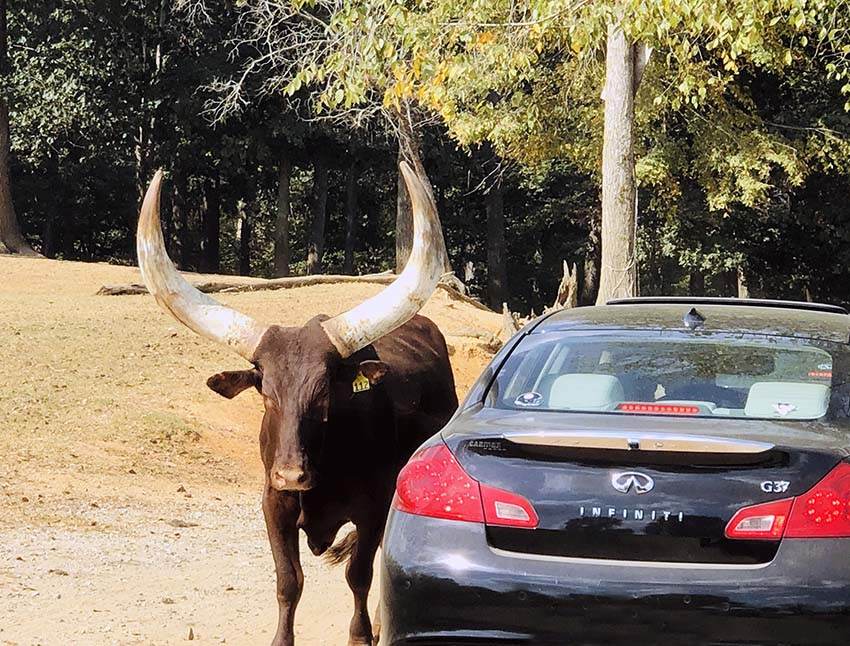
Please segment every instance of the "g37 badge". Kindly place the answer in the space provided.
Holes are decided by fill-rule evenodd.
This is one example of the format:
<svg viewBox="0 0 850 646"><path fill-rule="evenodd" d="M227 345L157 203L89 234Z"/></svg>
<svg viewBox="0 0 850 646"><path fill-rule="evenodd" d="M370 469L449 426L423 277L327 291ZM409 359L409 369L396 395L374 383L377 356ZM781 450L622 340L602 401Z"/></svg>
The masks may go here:
<svg viewBox="0 0 850 646"><path fill-rule="evenodd" d="M790 481L763 481L760 486L761 490L767 493L783 493L787 492L790 486Z"/></svg>

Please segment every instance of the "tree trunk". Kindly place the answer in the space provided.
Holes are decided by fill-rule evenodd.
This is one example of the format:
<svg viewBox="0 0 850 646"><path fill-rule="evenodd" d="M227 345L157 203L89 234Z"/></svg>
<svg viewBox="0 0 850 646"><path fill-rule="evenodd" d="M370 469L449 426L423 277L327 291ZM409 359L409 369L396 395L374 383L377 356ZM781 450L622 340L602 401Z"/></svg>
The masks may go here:
<svg viewBox="0 0 850 646"><path fill-rule="evenodd" d="M239 241L239 271L240 275L250 276L251 272L251 258L250 251L252 232L251 211L247 202L240 201L238 206L239 218L237 226L237 234Z"/></svg>
<svg viewBox="0 0 850 646"><path fill-rule="evenodd" d="M283 153L280 160L277 205L277 211L275 223L274 258L274 276L279 277L285 277L289 275L291 257L289 235L289 224L291 212L291 205L290 186L292 166L287 154Z"/></svg>
<svg viewBox="0 0 850 646"><path fill-rule="evenodd" d="M356 224L358 189L357 182L357 162L355 158L351 163L348 170L346 184L346 199L345 204L346 230L343 274L355 274L355 268L354 254L356 242Z"/></svg>
<svg viewBox="0 0 850 646"><path fill-rule="evenodd" d="M179 250L179 265L182 270L187 270L190 264L191 244L189 204L187 184L185 178L182 174L177 174L175 178L174 187L174 207L177 211L177 220L180 224L177 228L177 235Z"/></svg>
<svg viewBox="0 0 850 646"><path fill-rule="evenodd" d="M398 162L407 161L416 172L433 198L434 191L422 161L420 140L412 121L412 117L408 109L396 113L399 125L399 147ZM403 270L411 251L413 234L412 209L403 178L399 168L397 184L396 245L396 269L397 273ZM452 272L448 254L446 254L444 271L448 274Z"/></svg>
<svg viewBox="0 0 850 646"><path fill-rule="evenodd" d="M747 283L745 274L742 268L739 267L737 270L737 297L743 299L750 298L749 288Z"/></svg>
<svg viewBox="0 0 850 646"><path fill-rule="evenodd" d="M314 190L312 210L312 220L307 261L307 273L311 275L321 273L322 269L322 259L325 239L326 212L328 188L328 170L326 161L319 155L314 162Z"/></svg>
<svg viewBox="0 0 850 646"><path fill-rule="evenodd" d="M55 219L53 212L46 212L42 230L42 252L45 257L52 259L56 257L56 248L57 250Z"/></svg>
<svg viewBox="0 0 850 646"><path fill-rule="evenodd" d="M555 300L550 310L570 309L578 305L579 288L578 283L578 271L575 263L570 267L565 259L563 262L563 276L558 288Z"/></svg>
<svg viewBox="0 0 850 646"><path fill-rule="evenodd" d="M9 112L6 94L0 96L0 253L8 252L31 256L38 256L23 237L16 215L12 198L10 170L10 163L9 159L11 154ZM7 52L7 0L0 0L0 77L7 77L9 69L9 64Z"/></svg>
<svg viewBox="0 0 850 646"><path fill-rule="evenodd" d="M497 310L508 300L507 272L505 254L505 225L503 195L501 181L497 178L489 188L485 196L485 203L487 218L487 285L488 303L492 309Z"/></svg>
<svg viewBox="0 0 850 646"><path fill-rule="evenodd" d="M590 222L588 239L585 245L585 253L583 265L583 274L581 290L579 301L582 305L593 305L596 301L599 286L600 248L600 230L601 224L598 212L594 213Z"/></svg>
<svg viewBox="0 0 850 646"><path fill-rule="evenodd" d="M43 183L41 183L38 203L44 217L42 231L41 253L48 258L55 258L59 248L59 239L61 235L61 221L59 215L62 202L61 190L59 186L59 162L57 153L54 149L46 160L46 170Z"/></svg>
<svg viewBox="0 0 850 646"><path fill-rule="evenodd" d="M692 269L689 274L689 296L705 296L705 277L703 273L696 269Z"/></svg>
<svg viewBox="0 0 850 646"><path fill-rule="evenodd" d="M206 180L204 187L204 211L202 215L203 237L201 271L209 273L218 273L220 269L220 221L221 215L220 180L216 171L215 176Z"/></svg>
<svg viewBox="0 0 850 646"><path fill-rule="evenodd" d="M634 172L634 141L635 49L618 26L610 25L606 56L606 78L603 99L605 103L602 173L602 227L601 234L602 256L600 282L597 304L602 304L612 298L635 296L637 292L637 279L635 245L636 221L636 194Z"/></svg>
<svg viewBox="0 0 850 646"><path fill-rule="evenodd" d="M399 169L397 173L397 202L395 236L395 270L397 274L402 272L412 251L413 233L412 206L406 188L403 176ZM401 146L398 153L398 161L399 167L405 157Z"/></svg>

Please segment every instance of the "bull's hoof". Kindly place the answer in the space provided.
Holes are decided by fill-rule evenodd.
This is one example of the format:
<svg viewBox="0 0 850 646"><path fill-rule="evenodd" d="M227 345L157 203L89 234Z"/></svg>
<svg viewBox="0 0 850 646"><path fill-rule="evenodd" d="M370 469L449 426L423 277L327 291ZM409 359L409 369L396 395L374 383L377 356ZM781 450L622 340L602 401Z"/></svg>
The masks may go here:
<svg viewBox="0 0 850 646"><path fill-rule="evenodd" d="M348 646L372 646L377 642L369 639L358 638L349 638Z"/></svg>

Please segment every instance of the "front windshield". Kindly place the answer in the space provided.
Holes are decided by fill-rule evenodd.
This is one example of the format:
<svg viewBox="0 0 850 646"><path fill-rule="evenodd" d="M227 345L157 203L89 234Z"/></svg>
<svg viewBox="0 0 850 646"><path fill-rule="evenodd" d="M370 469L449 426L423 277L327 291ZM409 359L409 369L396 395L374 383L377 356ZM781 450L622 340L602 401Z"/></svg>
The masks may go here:
<svg viewBox="0 0 850 646"><path fill-rule="evenodd" d="M636 415L666 415L793 420L815 420L826 416L830 407L837 366L844 366L847 349L842 344L764 335L696 334L654 331L632 333L608 331L604 333L572 332L547 332L530 335L519 344L500 371L487 399L493 406L512 409L618 413Z"/></svg>

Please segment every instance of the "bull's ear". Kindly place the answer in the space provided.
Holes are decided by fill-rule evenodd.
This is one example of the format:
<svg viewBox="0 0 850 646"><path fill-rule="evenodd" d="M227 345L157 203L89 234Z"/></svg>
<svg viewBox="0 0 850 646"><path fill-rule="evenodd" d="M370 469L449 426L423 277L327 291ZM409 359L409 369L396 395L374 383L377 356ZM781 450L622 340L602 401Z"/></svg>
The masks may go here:
<svg viewBox="0 0 850 646"><path fill-rule="evenodd" d="M227 371L214 375L207 380L207 386L217 393L229 399L233 398L247 388L254 387L260 390L262 381L261 373L256 369L251 370L233 371Z"/></svg>
<svg viewBox="0 0 850 646"><path fill-rule="evenodd" d="M371 385L378 385L389 371L389 366L384 362L376 360L367 360L361 362L359 365L360 372L368 379Z"/></svg>

